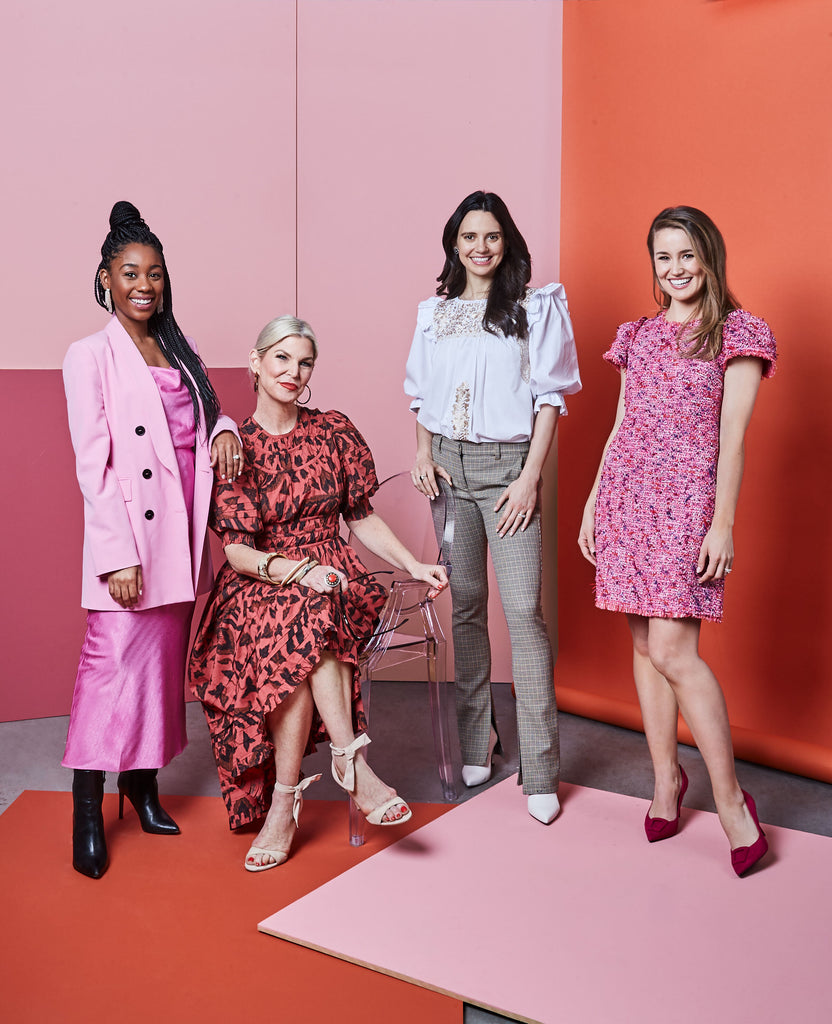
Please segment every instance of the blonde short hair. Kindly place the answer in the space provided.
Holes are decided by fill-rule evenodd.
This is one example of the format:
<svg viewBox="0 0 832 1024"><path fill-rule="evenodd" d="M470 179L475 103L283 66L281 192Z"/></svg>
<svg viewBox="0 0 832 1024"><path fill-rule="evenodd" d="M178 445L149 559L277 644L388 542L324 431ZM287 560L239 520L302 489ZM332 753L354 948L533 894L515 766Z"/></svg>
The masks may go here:
<svg viewBox="0 0 832 1024"><path fill-rule="evenodd" d="M255 349L261 357L273 346L288 337L297 336L310 340L315 359L318 355L318 346L316 336L310 325L305 321L290 315L284 315L276 318L267 323L258 336Z"/></svg>

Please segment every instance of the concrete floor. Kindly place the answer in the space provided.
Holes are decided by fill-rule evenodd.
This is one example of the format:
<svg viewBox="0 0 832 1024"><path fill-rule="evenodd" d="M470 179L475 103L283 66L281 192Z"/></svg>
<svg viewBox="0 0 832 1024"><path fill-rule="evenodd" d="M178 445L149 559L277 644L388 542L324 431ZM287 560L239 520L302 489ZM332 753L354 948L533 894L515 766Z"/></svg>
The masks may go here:
<svg viewBox="0 0 832 1024"><path fill-rule="evenodd" d="M373 689L371 735L376 738L369 750L374 769L406 798L418 802L444 802L434 759L426 686L419 682L376 683ZM648 799L652 791L652 775L644 735L637 732L565 714L561 716L562 779L566 782ZM72 773L60 767L68 721L67 717L0 723L0 814L24 789L70 791ZM764 822L832 837L832 785L740 761L737 768L741 784L753 794ZM159 773L160 791L180 794L220 796L210 743L200 705L191 702L187 708L189 745L184 753ZM495 758L491 786L517 772L518 752L512 699L509 684L494 685L495 703L505 756ZM679 757L691 779L685 806L714 811L706 770L696 749L682 746ZM346 799L329 776L328 749L323 748L303 763L307 775L321 770L323 779L304 794L309 799ZM465 1006L464 1024L493 1024L508 1019L473 1007ZM455 751L455 764L461 801L476 795L483 787L466 791L459 776L459 752ZM516 812L525 814L525 801L518 787ZM106 791L116 792L115 774L107 777ZM641 820L633 822L633 828L641 828Z"/></svg>

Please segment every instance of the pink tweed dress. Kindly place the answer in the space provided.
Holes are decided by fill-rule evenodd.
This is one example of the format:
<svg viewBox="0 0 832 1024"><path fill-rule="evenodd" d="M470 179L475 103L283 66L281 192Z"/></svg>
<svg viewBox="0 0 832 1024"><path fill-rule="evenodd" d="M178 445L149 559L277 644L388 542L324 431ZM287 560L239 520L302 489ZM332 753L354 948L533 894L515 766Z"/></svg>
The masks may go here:
<svg viewBox="0 0 832 1024"><path fill-rule="evenodd" d="M714 514L720 419L725 367L729 360L746 355L764 360L763 377L773 376L776 360L775 338L765 322L743 310L734 310L725 320L721 354L713 361L683 357L679 352L679 324L668 322L662 312L652 319L622 325L604 359L626 372L625 415L605 457L596 503L596 605L600 608L651 617L672 618L691 617L719 622L723 615L723 580L702 584L695 575L699 551Z"/></svg>

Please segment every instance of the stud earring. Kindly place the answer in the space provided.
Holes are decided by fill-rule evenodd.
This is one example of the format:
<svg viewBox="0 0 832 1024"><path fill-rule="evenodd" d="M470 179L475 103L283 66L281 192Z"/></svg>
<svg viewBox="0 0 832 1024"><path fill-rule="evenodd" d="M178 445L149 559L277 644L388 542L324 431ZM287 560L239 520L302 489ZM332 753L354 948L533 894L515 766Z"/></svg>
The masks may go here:
<svg viewBox="0 0 832 1024"><path fill-rule="evenodd" d="M453 251L454 251L454 254L458 256L459 252L458 248L456 246Z"/></svg>
<svg viewBox="0 0 832 1024"><path fill-rule="evenodd" d="M105 287L104 292L104 303L105 307L111 315L114 311L113 303L110 289Z"/></svg>

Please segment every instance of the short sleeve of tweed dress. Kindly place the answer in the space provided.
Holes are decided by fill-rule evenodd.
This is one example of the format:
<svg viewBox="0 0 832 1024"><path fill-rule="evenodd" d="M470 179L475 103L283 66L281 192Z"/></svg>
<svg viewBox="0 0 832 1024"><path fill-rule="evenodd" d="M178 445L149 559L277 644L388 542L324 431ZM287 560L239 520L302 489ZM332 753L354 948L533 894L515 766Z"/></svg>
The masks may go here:
<svg viewBox="0 0 832 1024"><path fill-rule="evenodd" d="M316 668L325 650L351 667L353 720L356 730L365 727L358 675L359 637L371 635L387 593L374 579L357 580L365 568L340 535L340 518L360 519L372 513L370 497L378 486L372 456L360 433L343 413L301 409L295 429L286 435L270 435L251 418L239 426L245 454L245 473L233 484L222 484L216 488L212 521L224 544L241 543L294 560L307 556L343 571L352 582L346 591L319 593L301 582L283 586L239 574L226 563L220 571L196 635L190 662L190 684L205 710L231 826L235 828L266 813L274 780L274 750L265 720ZM317 713L312 724L308 749L327 735Z"/></svg>
<svg viewBox="0 0 832 1024"><path fill-rule="evenodd" d="M772 377L776 369L777 353L774 335L766 322L744 310L734 310L726 319L723 331L723 346L719 357L724 367L730 359L741 357L755 357L763 360L763 370L762 375L764 379Z"/></svg>
<svg viewBox="0 0 832 1024"><path fill-rule="evenodd" d="M626 369L629 346L636 331L642 321L622 324L617 330L615 339L609 349L604 353L603 358L613 365L621 369Z"/></svg>
<svg viewBox="0 0 832 1024"><path fill-rule="evenodd" d="M652 617L688 617L722 621L724 581L720 580L702 584L695 573L700 549L713 518L725 365L732 358L748 355L764 359L764 374L770 377L776 358L775 340L765 322L743 311L735 311L726 318L721 355L711 361L686 357L680 353L680 325L666 320L663 313L649 320L622 325L604 359L626 370L624 418L605 455L596 504L596 604L601 608Z"/></svg>

